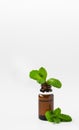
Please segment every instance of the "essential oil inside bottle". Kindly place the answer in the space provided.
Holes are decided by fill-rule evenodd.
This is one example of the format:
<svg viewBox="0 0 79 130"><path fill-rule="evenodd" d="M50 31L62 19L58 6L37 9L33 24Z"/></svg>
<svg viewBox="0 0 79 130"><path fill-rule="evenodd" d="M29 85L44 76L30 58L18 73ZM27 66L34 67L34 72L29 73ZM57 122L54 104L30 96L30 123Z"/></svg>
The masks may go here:
<svg viewBox="0 0 79 130"><path fill-rule="evenodd" d="M38 109L39 115L39 119L43 120L47 120L46 119L45 115L46 111L51 110L55 109L54 108L54 94L53 96L52 91L51 86L50 86L45 83L41 85L41 87L40 92L41 92L38 96L39 102L38 100L39 105L38 103L39 107L38 106L39 111Z"/></svg>

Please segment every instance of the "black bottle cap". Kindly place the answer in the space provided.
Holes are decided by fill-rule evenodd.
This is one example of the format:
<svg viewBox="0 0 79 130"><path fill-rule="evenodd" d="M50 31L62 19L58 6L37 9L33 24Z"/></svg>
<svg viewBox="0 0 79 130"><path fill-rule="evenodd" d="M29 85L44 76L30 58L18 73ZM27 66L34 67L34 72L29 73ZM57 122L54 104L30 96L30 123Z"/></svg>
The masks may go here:
<svg viewBox="0 0 79 130"><path fill-rule="evenodd" d="M40 91L43 92L51 92L52 91L51 86L46 83L42 84L41 83L41 87Z"/></svg>

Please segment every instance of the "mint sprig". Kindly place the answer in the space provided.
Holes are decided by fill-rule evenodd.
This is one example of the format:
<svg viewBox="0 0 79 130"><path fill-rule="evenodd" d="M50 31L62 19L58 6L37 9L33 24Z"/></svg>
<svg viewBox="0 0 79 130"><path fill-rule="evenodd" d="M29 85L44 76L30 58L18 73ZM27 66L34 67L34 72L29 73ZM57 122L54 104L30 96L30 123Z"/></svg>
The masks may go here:
<svg viewBox="0 0 79 130"><path fill-rule="evenodd" d="M54 109L56 110L51 110L46 112L45 115L46 119L50 122L57 123L64 122L68 122L72 121L72 120L71 116L64 114L61 113L61 109L59 108Z"/></svg>
<svg viewBox="0 0 79 130"><path fill-rule="evenodd" d="M31 79L35 80L40 84L44 84L44 83L51 86L58 88L61 88L62 84L59 80L55 78L51 78L47 80L47 71L44 67L40 67L38 70L34 70L30 71L29 75Z"/></svg>

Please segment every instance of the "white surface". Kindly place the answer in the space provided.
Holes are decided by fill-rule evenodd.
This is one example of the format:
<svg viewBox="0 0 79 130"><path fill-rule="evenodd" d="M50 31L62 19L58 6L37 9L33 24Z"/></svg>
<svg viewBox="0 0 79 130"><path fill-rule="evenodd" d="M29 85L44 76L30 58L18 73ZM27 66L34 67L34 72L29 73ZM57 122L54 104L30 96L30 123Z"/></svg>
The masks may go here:
<svg viewBox="0 0 79 130"><path fill-rule="evenodd" d="M79 127L79 105L78 101L79 97L79 0L65 0L67 1L59 0L54 0L56 1L48 0L39 0L41 1L33 0L13 0L15 1L7 0L0 0L0 130L24 130L29 129L29 130L33 129L35 130L39 129L60 130L58 129L65 130L77 130ZM38 118L38 92L40 88L39 84L29 79L29 71L33 69L37 69L42 66L46 67L48 71L48 77L55 77L61 80L64 86L60 89L55 89L53 90L55 97L55 107L61 107L63 113L70 114L74 120L70 123L63 123L56 125L46 122L40 121Z"/></svg>

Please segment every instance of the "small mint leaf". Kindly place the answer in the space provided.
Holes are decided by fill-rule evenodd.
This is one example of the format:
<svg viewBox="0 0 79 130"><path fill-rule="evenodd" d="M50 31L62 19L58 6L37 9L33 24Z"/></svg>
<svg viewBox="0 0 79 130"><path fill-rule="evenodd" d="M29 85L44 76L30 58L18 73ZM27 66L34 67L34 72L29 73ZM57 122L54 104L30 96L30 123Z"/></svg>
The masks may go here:
<svg viewBox="0 0 79 130"><path fill-rule="evenodd" d="M39 75L39 71L37 70L32 70L29 75L30 77L31 78L35 80L39 83L41 84L44 83L44 79Z"/></svg>
<svg viewBox="0 0 79 130"><path fill-rule="evenodd" d="M45 83L45 81L42 77L38 79L37 78L37 82L41 84Z"/></svg>
<svg viewBox="0 0 79 130"><path fill-rule="evenodd" d="M46 69L43 67L42 66L39 70L39 74L46 82L47 73Z"/></svg>
<svg viewBox="0 0 79 130"><path fill-rule="evenodd" d="M59 80L54 78L49 78L51 79L47 80L47 84L53 86L57 88L61 88L62 84Z"/></svg>
<svg viewBox="0 0 79 130"><path fill-rule="evenodd" d="M50 122L54 122L53 117L53 110L49 110L51 111L46 111L45 115L46 119Z"/></svg>
<svg viewBox="0 0 79 130"><path fill-rule="evenodd" d="M65 122L69 122L73 120L72 119L71 116L64 114L60 114L59 117L61 120L61 121Z"/></svg>
<svg viewBox="0 0 79 130"><path fill-rule="evenodd" d="M58 123L62 121L58 118L57 114L56 116L53 110L50 111L47 111L45 114L46 119L50 122Z"/></svg>
<svg viewBox="0 0 79 130"><path fill-rule="evenodd" d="M61 113L61 109L60 108L56 108L53 112L56 116L59 116Z"/></svg>
<svg viewBox="0 0 79 130"><path fill-rule="evenodd" d="M29 75L30 77L31 78L35 80L39 79L40 77L38 71L39 70L32 70Z"/></svg>
<svg viewBox="0 0 79 130"><path fill-rule="evenodd" d="M60 123L62 121L57 117L53 119L53 122L56 123Z"/></svg>

